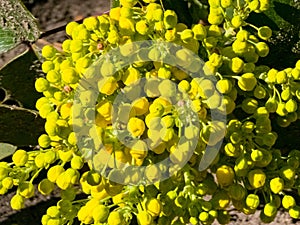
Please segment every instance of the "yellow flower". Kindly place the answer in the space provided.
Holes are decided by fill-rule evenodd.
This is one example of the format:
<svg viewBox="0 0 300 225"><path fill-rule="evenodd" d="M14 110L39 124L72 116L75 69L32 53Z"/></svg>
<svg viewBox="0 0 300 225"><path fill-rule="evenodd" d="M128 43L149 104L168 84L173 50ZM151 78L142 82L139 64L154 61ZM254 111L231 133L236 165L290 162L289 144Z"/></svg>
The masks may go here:
<svg viewBox="0 0 300 225"><path fill-rule="evenodd" d="M62 118L64 119L68 118L71 114L72 103L67 103L63 104L60 108L60 113Z"/></svg>
<svg viewBox="0 0 300 225"><path fill-rule="evenodd" d="M260 169L253 169L255 170L251 170L248 174L248 177L247 175L250 185L254 188L258 188L263 187L265 183L266 177L265 173Z"/></svg>
<svg viewBox="0 0 300 225"><path fill-rule="evenodd" d="M233 182L234 177L234 173L233 169L229 166L225 165L223 165L219 167L216 172L217 179L219 184L223 186L228 186L232 184Z"/></svg>
<svg viewBox="0 0 300 225"><path fill-rule="evenodd" d="M114 20L118 21L120 17L120 12L121 8L119 7L115 7L117 8L112 8L110 11L110 17L113 21Z"/></svg>
<svg viewBox="0 0 300 225"><path fill-rule="evenodd" d="M96 105L96 109L99 114L106 118L111 116L112 109L112 105L110 101L105 100L100 102Z"/></svg>
<svg viewBox="0 0 300 225"><path fill-rule="evenodd" d="M147 201L145 205L146 207L147 212L152 216L155 217L159 215L161 211L161 207L162 208L160 200L156 199L157 198L152 198Z"/></svg>
<svg viewBox="0 0 300 225"><path fill-rule="evenodd" d="M117 80L113 77L106 77L102 79L98 82L98 87L99 91L103 94L110 95L114 93L114 92L118 87Z"/></svg>
<svg viewBox="0 0 300 225"><path fill-rule="evenodd" d="M134 110L135 108L136 115L142 115L148 112L149 107L149 103L147 98L143 97L141 98L140 98L136 100L132 103Z"/></svg>
<svg viewBox="0 0 300 225"><path fill-rule="evenodd" d="M140 140L139 140L135 142L133 146L132 146L130 150L130 154L133 158L137 160L138 159L142 160L143 159L147 156L148 152L148 148L146 143L144 141Z"/></svg>
<svg viewBox="0 0 300 225"><path fill-rule="evenodd" d="M124 74L124 76L122 78L123 83L127 86L128 86L134 83L140 78L140 74L139 70L136 69L132 67L128 68Z"/></svg>
<svg viewBox="0 0 300 225"><path fill-rule="evenodd" d="M128 131L135 137L139 137L140 136L144 133L145 129L145 125L144 121L136 117L132 117L131 119L130 117L127 127Z"/></svg>

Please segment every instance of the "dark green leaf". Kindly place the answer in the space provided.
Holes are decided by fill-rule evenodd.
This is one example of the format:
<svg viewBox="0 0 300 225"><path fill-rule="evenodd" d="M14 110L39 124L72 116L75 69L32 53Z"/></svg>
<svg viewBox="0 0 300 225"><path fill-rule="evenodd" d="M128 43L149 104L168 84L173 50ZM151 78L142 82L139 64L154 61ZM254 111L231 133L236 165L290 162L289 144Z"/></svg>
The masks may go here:
<svg viewBox="0 0 300 225"><path fill-rule="evenodd" d="M19 56L10 62L0 70L0 87L6 90L6 94L11 96L10 98L20 102L23 107L31 109L35 109L35 103L37 99L41 97L41 94L37 93L34 87L34 83L37 76L38 75L36 71L32 66L33 62L38 59L37 58L33 50L29 49Z"/></svg>
<svg viewBox="0 0 300 225"><path fill-rule="evenodd" d="M0 128L1 126L0 133L0 142L11 143L17 146L23 146L36 145L38 137L44 132L44 120L37 115L39 114L35 111L13 106L3 105L3 103L0 107Z"/></svg>
<svg viewBox="0 0 300 225"><path fill-rule="evenodd" d="M266 25L273 29L274 30L278 30L281 28L287 28L291 26L291 25L298 26L300 25L300 4L289 0L278 0L276 1L272 1L269 10L268 10L263 13L251 13L249 18L248 21L256 25L263 26L261 25Z"/></svg>
<svg viewBox="0 0 300 225"><path fill-rule="evenodd" d="M23 41L33 42L37 40L40 36L41 32L38 27L37 21L32 14L31 14L20 0L0 0L0 27L2 31L9 31L9 35L15 38L13 40L10 36L9 40L10 45L5 44L6 47L1 47L1 41L0 44L0 54L12 48Z"/></svg>
<svg viewBox="0 0 300 225"><path fill-rule="evenodd" d="M17 45L18 44L16 40L16 36L14 32L12 30L8 29L4 29L0 27L0 53L3 52L5 52L11 49Z"/></svg>
<svg viewBox="0 0 300 225"><path fill-rule="evenodd" d="M273 31L273 34L268 44L269 44L270 51L268 56L264 58L260 58L258 64L262 64L270 66L280 70L289 67L293 67L298 59L300 59L300 41L299 37L300 31L300 1L280 0L275 1L271 1L270 9L263 13L258 14L256 13L251 13L251 14L247 21L257 26L258 27L266 25L270 27Z"/></svg>
<svg viewBox="0 0 300 225"><path fill-rule="evenodd" d="M111 8L115 8L120 6L120 1L118 0L111 0Z"/></svg>
<svg viewBox="0 0 300 225"><path fill-rule="evenodd" d="M185 23L186 25L190 27L192 24L192 18L189 12L188 4L186 1L180 0L164 0L162 1L165 8L168 9L174 10L177 14L179 22Z"/></svg>
<svg viewBox="0 0 300 225"><path fill-rule="evenodd" d="M201 20L207 20L208 12L208 6L197 0L190 0L190 5L189 9L193 23L194 24L198 23Z"/></svg>
<svg viewBox="0 0 300 225"><path fill-rule="evenodd" d="M6 91L2 88L0 86L0 102L3 102L6 98Z"/></svg>
<svg viewBox="0 0 300 225"><path fill-rule="evenodd" d="M265 13L273 22L277 24L278 27L283 28L292 25L299 26L300 18L300 5L295 3L295 2L287 0L278 0L276 1L272 1L272 4L269 10L268 9Z"/></svg>
<svg viewBox="0 0 300 225"><path fill-rule="evenodd" d="M291 24L292 25L298 26L300 23L300 10L293 6L285 3L275 1L273 4L274 4L274 9L278 16L279 16L285 21Z"/></svg>
<svg viewBox="0 0 300 225"><path fill-rule="evenodd" d="M16 151L17 147L13 145L5 143L0 143L0 160L1 160L11 155Z"/></svg>
<svg viewBox="0 0 300 225"><path fill-rule="evenodd" d="M248 22L257 26L258 27L267 25L268 26L274 31L277 30L278 32L279 28L279 27L277 23L272 19L264 13L256 13L252 12L247 20L247 22Z"/></svg>

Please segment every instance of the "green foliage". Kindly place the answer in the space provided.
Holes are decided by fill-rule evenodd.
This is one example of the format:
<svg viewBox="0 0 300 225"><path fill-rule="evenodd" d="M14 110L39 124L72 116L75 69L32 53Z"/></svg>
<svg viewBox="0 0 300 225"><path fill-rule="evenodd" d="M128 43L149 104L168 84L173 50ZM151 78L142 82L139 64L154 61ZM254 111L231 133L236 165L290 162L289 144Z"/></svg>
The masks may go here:
<svg viewBox="0 0 300 225"><path fill-rule="evenodd" d="M35 102L41 95L35 91L34 84L36 78L38 74L37 70L38 68L38 64L34 66L34 63L37 63L38 59L34 51L30 48L25 51L25 52L18 56L6 65L0 70L0 87L6 91L5 100L9 99L14 100L19 103L19 106L30 109L35 109Z"/></svg>
<svg viewBox="0 0 300 225"><path fill-rule="evenodd" d="M27 9L20 0L2 0L0 3L0 53L5 52L21 43L25 41L29 42L33 42L37 40L41 33L38 27L37 21L33 16Z"/></svg>
<svg viewBox="0 0 300 225"><path fill-rule="evenodd" d="M111 7L114 8L120 6L120 1L118 0L111 0Z"/></svg>
<svg viewBox="0 0 300 225"><path fill-rule="evenodd" d="M208 13L208 8L207 4L203 3L202 1L196 0L182 1L184 0L162 0L163 4L165 8L174 10L177 14L180 22L181 22L189 26L193 24L198 23L201 19L203 20L207 17Z"/></svg>
<svg viewBox="0 0 300 225"><path fill-rule="evenodd" d="M5 52L11 49L17 45L18 43L16 41L16 36L13 31L8 28L5 29L0 27L0 53Z"/></svg>
<svg viewBox="0 0 300 225"><path fill-rule="evenodd" d="M27 49L26 51L4 66L0 71L0 86L1 90L0 107L1 116L0 121L1 130L0 131L0 142L4 142L11 143L17 146L23 146L36 145L36 140L43 131L43 121L35 110L35 102L41 95L35 91L34 84L38 71L37 73L38 63L34 68L34 66L38 59L32 49Z"/></svg>
<svg viewBox="0 0 300 225"><path fill-rule="evenodd" d="M1 160L9 156L10 156L16 151L17 147L13 145L5 143L0 143L0 160Z"/></svg>
<svg viewBox="0 0 300 225"><path fill-rule="evenodd" d="M275 65L275 68L279 69L283 69L287 67L291 67L300 57L299 55L300 51L300 42L299 38L300 30L300 5L299 1L279 0L271 1L271 8L263 13L249 15L248 21L258 26L268 25L274 32L270 41L270 53L267 57L260 60L259 63L271 66ZM278 57L279 55L284 56L284 60L280 57Z"/></svg>
<svg viewBox="0 0 300 225"><path fill-rule="evenodd" d="M271 2L272 4L270 8L266 13L266 15L274 21L278 27L279 28L285 28L292 25L296 26L300 26L300 19L299 14L300 8L300 4L298 1L280 0L276 0L278 1L273 1ZM273 26L272 29L274 29Z"/></svg>
<svg viewBox="0 0 300 225"><path fill-rule="evenodd" d="M1 126L0 133L0 142L12 143L17 146L23 146L36 145L38 136L42 134L43 130L43 125L44 121L39 117L36 111L13 106L5 105L0 105L0 128Z"/></svg>

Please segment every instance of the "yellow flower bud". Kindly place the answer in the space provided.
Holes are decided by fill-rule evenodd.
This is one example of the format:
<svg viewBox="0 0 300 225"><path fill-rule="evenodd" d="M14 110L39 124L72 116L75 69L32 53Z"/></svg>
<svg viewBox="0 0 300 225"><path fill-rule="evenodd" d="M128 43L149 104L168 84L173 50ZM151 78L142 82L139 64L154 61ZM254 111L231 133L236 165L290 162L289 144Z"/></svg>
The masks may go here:
<svg viewBox="0 0 300 225"><path fill-rule="evenodd" d="M140 136L144 133L145 129L145 125L144 121L136 117L131 117L133 118L130 118L128 123L127 126L128 131L135 137L139 137Z"/></svg>

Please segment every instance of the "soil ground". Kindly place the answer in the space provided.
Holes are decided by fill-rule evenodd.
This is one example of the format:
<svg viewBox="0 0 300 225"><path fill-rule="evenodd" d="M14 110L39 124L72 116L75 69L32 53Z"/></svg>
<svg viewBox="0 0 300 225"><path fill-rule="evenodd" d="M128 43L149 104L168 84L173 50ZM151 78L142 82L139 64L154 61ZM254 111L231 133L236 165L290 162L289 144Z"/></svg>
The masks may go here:
<svg viewBox="0 0 300 225"><path fill-rule="evenodd" d="M71 21L81 19L88 16L95 15L99 15L108 10L110 6L110 2L105 0L40 0L36 0L31 3L27 1L27 6L38 20L40 24L41 29L45 31L62 26ZM0 197L0 225L36 225L41 224L40 220L42 216L46 211L48 207L55 204L58 200L57 193L46 197L42 195L38 195L31 199L26 201L26 209L17 212L10 209L9 202L14 193L13 191L5 195ZM257 225L262 224L259 219L259 210L253 215L247 216L234 210L229 212L232 216L232 220L229 225ZM280 211L274 221L270 225L286 225L295 224L300 225L300 221L292 220L286 212ZM8 52L0 56L0 68L14 57L23 51L26 47L21 45L15 49ZM57 42L62 42L65 38L64 30L49 36L43 39L43 42L47 41L52 43ZM217 225L218 223L213 224Z"/></svg>

